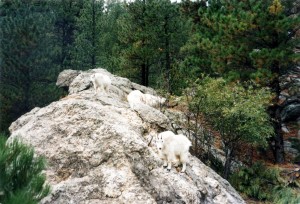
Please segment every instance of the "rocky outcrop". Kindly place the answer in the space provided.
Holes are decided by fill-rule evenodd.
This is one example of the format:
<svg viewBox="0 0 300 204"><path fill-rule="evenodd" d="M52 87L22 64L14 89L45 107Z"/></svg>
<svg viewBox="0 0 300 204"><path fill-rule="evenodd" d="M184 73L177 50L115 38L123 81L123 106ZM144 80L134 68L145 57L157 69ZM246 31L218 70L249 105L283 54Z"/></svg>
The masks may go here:
<svg viewBox="0 0 300 204"><path fill-rule="evenodd" d="M47 181L52 187L51 195L42 200L43 204L52 203L56 204L67 203L85 204L102 203L117 204L124 203L128 204L177 203L188 203L193 204L202 203L227 204L225 203L240 204L245 203L238 193L233 189L229 183L196 158L190 155L190 161L187 167L186 173L180 173L180 168L174 168L169 172L162 168L162 162L159 158L154 147L151 147L151 135L170 128L170 118L158 110L144 105L135 110L131 110L125 96L134 88L138 88L144 92L156 94L154 90L132 83L127 79L115 76L102 69L95 69L78 73L74 78L70 76L61 74L67 78L73 78L68 86L69 92L68 96L43 108L36 108L21 117L10 126L11 138L18 138L34 147L37 154L45 156L48 163L46 171ZM96 94L90 85L89 78L93 72L100 72L109 75L113 81L108 93Z"/></svg>
<svg viewBox="0 0 300 204"><path fill-rule="evenodd" d="M283 138L289 138L297 140L300 140L299 132L300 130L300 122L299 124L300 118L300 60L295 65L288 70L285 74L280 77L280 87L281 91L279 97L280 101L279 106L280 104L280 113L281 129L284 134L289 135ZM284 152L288 155L294 160L299 157L300 152L296 149L292 148L292 143L286 140L284 142ZM294 2L294 8L290 11L296 15L299 15L300 7L300 1L298 0ZM300 44L295 46L294 52L298 54L300 53ZM299 38L300 36L300 29L296 33L296 37Z"/></svg>
<svg viewBox="0 0 300 204"><path fill-rule="evenodd" d="M76 77L80 74L80 71L76 70L65 70L59 74L56 84L57 86L62 88L67 87L67 88L69 87L71 83L74 79Z"/></svg>
<svg viewBox="0 0 300 204"><path fill-rule="evenodd" d="M300 117L300 65L288 71L285 75L281 76L280 80L281 80L280 86L282 91L281 90L280 97L282 110L281 108L281 120L282 122L295 121Z"/></svg>
<svg viewBox="0 0 300 204"><path fill-rule="evenodd" d="M280 99L281 111L280 113L281 117L281 121L284 122L295 121L300 120L300 61L298 61L295 65L288 70L280 78L280 90L281 90L279 98ZM298 0L297 0L293 3L294 5L293 9L291 9L291 13L294 13L295 15L299 15L300 7L300 1ZM295 46L294 52L298 54L300 53L300 43ZM300 38L300 28L296 33L295 39L296 38Z"/></svg>

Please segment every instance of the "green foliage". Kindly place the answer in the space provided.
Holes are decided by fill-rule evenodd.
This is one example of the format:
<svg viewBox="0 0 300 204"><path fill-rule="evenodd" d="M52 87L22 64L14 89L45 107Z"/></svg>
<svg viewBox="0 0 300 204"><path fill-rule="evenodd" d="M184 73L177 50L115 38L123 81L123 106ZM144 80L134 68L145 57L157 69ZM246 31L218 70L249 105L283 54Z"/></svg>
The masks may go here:
<svg viewBox="0 0 300 204"><path fill-rule="evenodd" d="M283 204L296 204L300 203L300 197L299 192L298 192L293 189L289 187L284 187L280 186L282 187L276 187L273 192L272 196L272 200L274 203Z"/></svg>
<svg viewBox="0 0 300 204"><path fill-rule="evenodd" d="M267 168L262 162L258 162L249 167L242 167L239 171L234 173L230 178L230 183L239 191L243 193L252 198L254 198L260 200L269 200L271 199L273 195L272 196L274 186L278 186L281 184L278 180L279 176L279 171L275 169Z"/></svg>
<svg viewBox="0 0 300 204"><path fill-rule="evenodd" d="M174 82L172 81L173 77L173 71L176 67L180 47L185 43L189 33L189 23L181 15L178 6L169 0L165 0L161 1L157 0L137 0L127 4L125 13L118 21L118 25L119 31L118 36L121 43L124 47L121 53L121 75L125 76L143 85L151 85L160 88L166 88L170 93Z"/></svg>
<svg viewBox="0 0 300 204"><path fill-rule="evenodd" d="M50 188L48 185L45 185L45 176L41 173L45 166L45 162L43 158L35 156L33 149L23 144L16 140L6 143L6 140L4 136L0 136L0 202L4 204L24 204L22 203L31 204L38 203L40 200L49 194Z"/></svg>
<svg viewBox="0 0 300 204"><path fill-rule="evenodd" d="M287 69L292 64L299 60L299 54L294 54L293 51L294 46L299 43L299 38L295 37L300 21L300 16L290 15L289 11L291 6L288 1L272 0L264 0L254 1L250 0L242 1L235 0L231 1L209 0L209 6L200 6L199 15L199 20L196 31L182 50L183 54L187 56L182 64L182 69L190 69L191 73L196 73L198 78L200 72L210 74L228 75L231 76L230 72L239 73L230 79L236 80L238 76L240 80L245 80L254 79L258 82L265 85L271 85L279 74Z"/></svg>
<svg viewBox="0 0 300 204"><path fill-rule="evenodd" d="M290 187L286 186L283 180L280 176L280 172L278 169L265 166L262 162L258 162L249 167L244 167L240 168L237 172L235 172L231 175L229 180L232 185L239 191L243 193L249 197L262 201L268 201L273 203L284 204L294 204L299 203L300 197L294 189Z"/></svg>
<svg viewBox="0 0 300 204"><path fill-rule="evenodd" d="M74 48L73 49L75 39L76 25L76 20L79 16L81 10L83 6L83 0L73 0L53 1L49 0L50 3L56 18L55 19L54 27L55 27L54 33L56 42L58 45L56 49L59 53L58 59L56 59L56 63L60 66L60 70L69 69L80 69L80 68L73 66L74 60L72 60Z"/></svg>
<svg viewBox="0 0 300 204"><path fill-rule="evenodd" d="M103 28L101 24L103 20L104 1L94 0L87 0L89 1L84 1L83 6L80 10L79 16L76 20L76 25L77 29L75 32L75 40L73 45L72 59L72 63L76 68L85 70L86 69L95 68L98 61L99 51L100 45L98 40L101 34Z"/></svg>
<svg viewBox="0 0 300 204"><path fill-rule="evenodd" d="M230 140L234 139L238 141L240 140L254 144L262 144L266 145L266 138L272 135L273 129L269 121L269 117L266 111L266 107L271 97L270 93L265 89L256 89L251 85L245 88L240 83L228 83L223 79L220 78L216 79L205 77L197 82L195 97L195 100L190 104L190 108L192 111L199 106L210 122L221 132L225 143ZM261 124L258 128L257 124Z"/></svg>
<svg viewBox="0 0 300 204"><path fill-rule="evenodd" d="M124 4L119 2L118 0L112 0L110 1L106 1L105 11L102 18L101 25L102 31L99 37L98 42L99 46L98 61L98 65L105 68L109 71L113 73L118 73L120 70L121 57L121 52L123 48L118 38L118 21L120 17L124 14L125 10Z"/></svg>
<svg viewBox="0 0 300 204"><path fill-rule="evenodd" d="M255 146L259 145L262 146L267 146L267 139L275 133L269 119L269 115L266 111L266 106L272 96L267 89L258 89L248 84L246 89L242 84L236 83L229 83L221 78L215 79L208 77L204 77L196 82L191 90L187 90L190 95L191 99L189 99L189 112L197 112L198 109L204 114L206 119L214 128L220 132L226 156L226 160L224 176L228 176L230 167L231 160L234 158L236 149L240 144L245 143Z"/></svg>
<svg viewBox="0 0 300 204"><path fill-rule="evenodd" d="M118 23L119 31L118 36L121 43L129 45L122 51L122 56L121 65L123 69L122 71L122 75L126 76L135 81L143 85L149 86L149 73L150 67L154 62L157 57L158 52L157 51L159 47L158 45L156 33L158 23L154 21L155 17L154 0L137 0L130 3L126 6L126 11L123 16L119 19Z"/></svg>
<svg viewBox="0 0 300 204"><path fill-rule="evenodd" d="M58 98L61 93L55 86L56 78L60 68L53 62L57 57L55 38L53 33L55 18L54 12L51 11L51 5L48 1L34 0L26 1L16 0L14 1L1 1L0 6L1 11L0 15L1 31L0 29L1 43L1 50L0 54L1 60L0 91L0 108L1 114L0 125L1 131L6 131L10 123L18 117L29 110L38 105L44 105Z"/></svg>

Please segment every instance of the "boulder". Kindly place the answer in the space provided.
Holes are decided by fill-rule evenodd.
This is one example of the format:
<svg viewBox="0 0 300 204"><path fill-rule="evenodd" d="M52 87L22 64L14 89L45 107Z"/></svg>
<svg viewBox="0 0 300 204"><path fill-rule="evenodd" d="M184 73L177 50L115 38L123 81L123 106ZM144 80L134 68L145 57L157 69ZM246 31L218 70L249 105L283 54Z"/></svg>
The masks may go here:
<svg viewBox="0 0 300 204"><path fill-rule="evenodd" d="M180 168L174 168L169 172L162 167L162 163L154 147L149 143L152 132L156 133L170 128L170 119L157 109L146 106L139 107L135 110L131 110L126 99L127 91L132 89L132 83L126 79L115 81L116 77L107 72L114 79L109 93L96 94L92 87L87 85L87 80L91 74L102 70L97 69L79 73L69 85L70 95L42 108L35 108L12 123L9 129L11 133L10 139L17 138L34 147L37 154L45 157L48 164L45 172L48 182L51 186L51 194L42 200L41 204L59 204L63 203L86 204L100 203L107 204L135 203L133 204L178 203L196 204L200 203L213 204L241 204L246 203L229 183L195 157L189 154L190 160L187 166L186 173L180 173ZM147 87L143 87L143 91L151 91Z"/></svg>
<svg viewBox="0 0 300 204"><path fill-rule="evenodd" d="M76 77L80 74L80 71L76 70L72 70L68 69L69 70L65 70L60 73L57 80L56 85L59 87L64 88L62 87L66 87L68 88L71 83L74 79Z"/></svg>
<svg viewBox="0 0 300 204"><path fill-rule="evenodd" d="M292 121L290 120L296 121L296 120L300 115L300 103L291 103L285 106L284 107L281 112L281 120L284 121Z"/></svg>

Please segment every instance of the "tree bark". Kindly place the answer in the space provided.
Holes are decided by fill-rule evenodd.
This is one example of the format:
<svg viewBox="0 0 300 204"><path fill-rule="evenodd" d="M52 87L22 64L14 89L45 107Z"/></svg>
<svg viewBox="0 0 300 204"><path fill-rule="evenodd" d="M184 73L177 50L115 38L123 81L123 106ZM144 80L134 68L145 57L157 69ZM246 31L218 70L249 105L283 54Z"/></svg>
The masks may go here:
<svg viewBox="0 0 300 204"><path fill-rule="evenodd" d="M270 115L273 120L273 125L275 133L275 134L271 139L270 143L272 150L275 162L276 163L282 163L285 161L284 156L284 150L283 137L281 129L281 121L280 114L281 108L279 105L275 105L275 106L269 108L270 110Z"/></svg>
<svg viewBox="0 0 300 204"><path fill-rule="evenodd" d="M271 107L271 111L270 113L273 120L273 125L275 132L275 136L272 138L274 142L274 148L273 152L275 161L275 163L282 163L285 161L284 154L283 133L282 135L281 127L282 123L280 114L282 109L280 105L279 104L279 98L281 90L280 89L280 82L279 78L280 74L280 69L279 62L274 62L272 69L272 71L275 75L275 77L272 83L272 87L276 95L275 102L277 104Z"/></svg>
<svg viewBox="0 0 300 204"><path fill-rule="evenodd" d="M233 149L228 147L224 147L226 148L225 153L226 154L225 157L226 159L224 167L223 177L224 179L228 179L230 172L231 164L233 157Z"/></svg>
<svg viewBox="0 0 300 204"><path fill-rule="evenodd" d="M145 86L148 86L149 85L148 78L149 72L149 68L146 63L143 63L141 66L141 84Z"/></svg>

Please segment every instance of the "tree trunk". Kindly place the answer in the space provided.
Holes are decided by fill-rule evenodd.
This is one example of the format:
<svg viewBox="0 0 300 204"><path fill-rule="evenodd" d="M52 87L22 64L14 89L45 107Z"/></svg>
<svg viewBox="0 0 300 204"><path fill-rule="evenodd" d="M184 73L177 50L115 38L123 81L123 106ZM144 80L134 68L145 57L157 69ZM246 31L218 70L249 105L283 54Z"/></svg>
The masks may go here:
<svg viewBox="0 0 300 204"><path fill-rule="evenodd" d="M230 173L231 163L234 155L233 154L233 148L227 147L225 147L225 157L226 159L224 167L223 177L224 179L228 179Z"/></svg>
<svg viewBox="0 0 300 204"><path fill-rule="evenodd" d="M146 71L145 82L145 86L149 86L149 66L147 62L146 67Z"/></svg>
<svg viewBox="0 0 300 204"><path fill-rule="evenodd" d="M280 113L281 107L278 105L276 105L269 108L271 118L273 119L273 125L275 133L276 134L272 137L270 142L269 143L272 150L275 162L276 163L283 163L285 159L284 158L284 151L283 136L281 130L281 122Z"/></svg>
<svg viewBox="0 0 300 204"><path fill-rule="evenodd" d="M272 87L276 94L275 102L276 104L271 109L271 116L273 119L273 124L275 132L275 136L273 137L274 141L274 154L275 162L278 163L283 163L285 159L284 158L284 150L283 137L282 133L281 128L282 123L280 115L281 111L281 107L279 104L279 98L281 90L280 89L280 83L279 79L280 73L280 69L279 62L274 62L272 69L272 71L275 75L275 77L272 83Z"/></svg>
<svg viewBox="0 0 300 204"><path fill-rule="evenodd" d="M148 86L148 76L149 68L146 63L143 63L141 66L141 84L145 86Z"/></svg>

